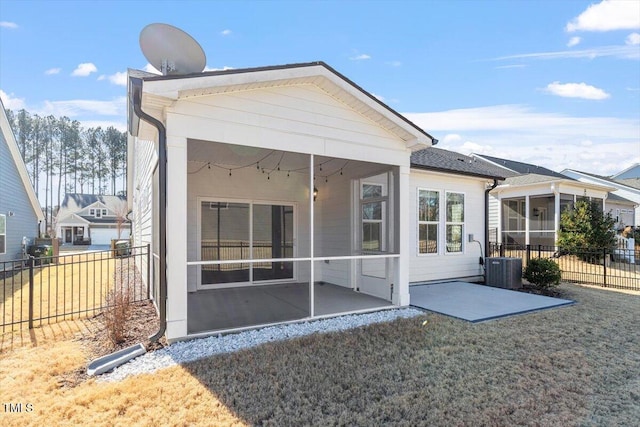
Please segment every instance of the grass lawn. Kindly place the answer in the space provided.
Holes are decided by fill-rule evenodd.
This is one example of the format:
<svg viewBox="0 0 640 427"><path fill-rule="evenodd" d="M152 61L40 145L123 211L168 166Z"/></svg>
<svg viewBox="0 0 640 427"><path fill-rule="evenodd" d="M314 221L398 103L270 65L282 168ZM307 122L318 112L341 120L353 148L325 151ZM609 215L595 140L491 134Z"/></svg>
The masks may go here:
<svg viewBox="0 0 640 427"><path fill-rule="evenodd" d="M42 342L36 348L19 348L0 354L0 402L32 404L33 412L11 413L0 411L0 425L322 425L507 425L637 425L640 415L640 296L565 284L561 289L564 297L576 300L577 305L476 324L433 314L336 333L306 337L285 342L272 343L233 354L222 355L113 383L98 383L93 379L74 385L67 380L73 372L86 365L86 355L79 341Z"/></svg>

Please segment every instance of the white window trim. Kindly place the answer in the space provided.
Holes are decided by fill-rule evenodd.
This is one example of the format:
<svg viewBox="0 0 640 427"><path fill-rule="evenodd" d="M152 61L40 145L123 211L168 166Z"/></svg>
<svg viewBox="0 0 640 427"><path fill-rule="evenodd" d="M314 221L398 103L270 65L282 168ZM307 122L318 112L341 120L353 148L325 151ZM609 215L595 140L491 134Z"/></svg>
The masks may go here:
<svg viewBox="0 0 640 427"><path fill-rule="evenodd" d="M360 188L360 212L361 226L366 223L376 223L380 224L381 234L381 247L379 252L386 252L387 248L387 238L386 215L389 201L388 200L387 186L385 183L366 181L361 181ZM381 219L363 219L363 204L374 203L377 202L382 202L381 211ZM376 186L381 187L381 196L364 199L364 185ZM361 251L364 252L362 245L363 236L362 235L363 231L362 228L359 232L361 237L359 244Z"/></svg>
<svg viewBox="0 0 640 427"><path fill-rule="evenodd" d="M95 216L95 211L97 211L93 208L89 209L89 215L91 216Z"/></svg>
<svg viewBox="0 0 640 427"><path fill-rule="evenodd" d="M420 257L430 257L439 256L442 248L441 241L442 229L442 211L441 207L443 190L418 187L416 194L416 216L417 220L416 231L416 254ZM438 221L420 221L420 191L432 191L438 193ZM424 224L437 224L437 229L436 252L432 253L420 253L420 225Z"/></svg>
<svg viewBox="0 0 640 427"><path fill-rule="evenodd" d="M4 233L1 233L0 235L3 235L4 237L4 248L0 248L0 254L6 254L7 242L7 222L6 218L7 218L5 214L0 214L0 218L3 218L4 226Z"/></svg>
<svg viewBox="0 0 640 427"><path fill-rule="evenodd" d="M444 242L443 251L446 256L455 256L464 255L466 248L465 240L466 226L466 220L467 216L466 211L467 200L466 193L462 191L444 190L444 208L441 215L442 215L443 231L442 239ZM446 217L447 213L447 194L463 194L463 222L448 222ZM448 225L462 225L461 238L461 250L456 252L449 252L447 249L447 235L446 231Z"/></svg>

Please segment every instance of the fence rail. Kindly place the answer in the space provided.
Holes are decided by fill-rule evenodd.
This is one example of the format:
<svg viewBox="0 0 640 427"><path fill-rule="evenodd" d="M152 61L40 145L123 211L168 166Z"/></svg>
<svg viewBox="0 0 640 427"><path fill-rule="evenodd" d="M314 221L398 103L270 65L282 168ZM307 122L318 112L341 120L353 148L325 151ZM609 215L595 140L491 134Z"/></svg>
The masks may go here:
<svg viewBox="0 0 640 427"><path fill-rule="evenodd" d="M521 258L524 268L532 258L548 258L554 260L562 270L562 280L567 282L591 284L611 288L640 291L640 250L636 249L584 249L570 253L556 246L504 244L490 243L489 248L490 256L510 257Z"/></svg>
<svg viewBox="0 0 640 427"><path fill-rule="evenodd" d="M0 262L0 326L2 332L38 326L43 324L95 315L108 307L106 297L111 290L122 290L128 292L132 302L143 301L149 299L150 270L143 267L149 265L149 245L139 247L102 251L82 252L71 254Z"/></svg>

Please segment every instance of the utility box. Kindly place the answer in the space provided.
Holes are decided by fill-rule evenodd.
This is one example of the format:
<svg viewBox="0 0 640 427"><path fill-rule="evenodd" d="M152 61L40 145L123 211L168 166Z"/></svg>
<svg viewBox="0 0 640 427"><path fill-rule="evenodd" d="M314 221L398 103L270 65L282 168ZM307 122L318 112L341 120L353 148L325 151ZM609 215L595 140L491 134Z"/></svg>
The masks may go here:
<svg viewBox="0 0 640 427"><path fill-rule="evenodd" d="M518 289L522 287L522 258L502 257L487 257L485 264L485 274L486 272L485 284L490 286L508 289Z"/></svg>

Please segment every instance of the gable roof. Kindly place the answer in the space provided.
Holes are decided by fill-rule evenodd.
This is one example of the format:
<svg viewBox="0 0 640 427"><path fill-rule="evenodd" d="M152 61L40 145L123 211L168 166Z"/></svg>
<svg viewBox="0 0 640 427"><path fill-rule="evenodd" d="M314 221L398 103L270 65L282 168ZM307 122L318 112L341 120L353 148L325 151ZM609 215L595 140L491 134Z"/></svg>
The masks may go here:
<svg viewBox="0 0 640 427"><path fill-rule="evenodd" d="M44 220L44 215L41 207L34 190L27 171L26 166L20 154L16 139L11 127L2 101L0 99L0 131L4 136L4 140L8 146L9 150L22 182L34 212L39 221Z"/></svg>
<svg viewBox="0 0 640 427"><path fill-rule="evenodd" d="M411 167L418 169L428 170L493 179L501 180L505 179L505 170L487 163L478 161L472 157L455 152L433 147L430 147L411 153Z"/></svg>
<svg viewBox="0 0 640 427"><path fill-rule="evenodd" d="M613 177L610 178L616 179L621 176L625 175L631 172L633 174L630 178L638 178L640 175L640 163L636 163L618 173L611 176Z"/></svg>
<svg viewBox="0 0 640 427"><path fill-rule="evenodd" d="M611 177L604 176L586 172L573 169L566 169L561 172L566 174L567 170L576 174L582 175L604 181L617 187L621 186L626 186L632 188L636 190L640 189L640 178L615 179Z"/></svg>
<svg viewBox="0 0 640 427"><path fill-rule="evenodd" d="M435 145L438 141L411 121L385 104L352 81L325 63L319 61L313 62L205 72L186 75L149 76L138 70L129 70L129 118L129 133L137 137L139 124L133 113L133 97L131 79L138 79L145 83L144 94L172 100L188 97L200 96L237 91L297 84L313 84L347 105L404 141L411 142L410 148L417 150L431 145Z"/></svg>
<svg viewBox="0 0 640 427"><path fill-rule="evenodd" d="M122 196L73 193L66 193L57 215L57 218L62 219L72 214L80 211L96 203L100 203L112 212L117 213L119 209L126 208L126 197ZM82 216L78 215L80 217L88 221L94 221Z"/></svg>
<svg viewBox="0 0 640 427"><path fill-rule="evenodd" d="M568 179L567 177L544 167L526 163L480 154L472 154L472 156L483 160L495 165L509 170L514 173L521 174L533 174L542 175L564 179Z"/></svg>

